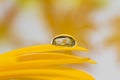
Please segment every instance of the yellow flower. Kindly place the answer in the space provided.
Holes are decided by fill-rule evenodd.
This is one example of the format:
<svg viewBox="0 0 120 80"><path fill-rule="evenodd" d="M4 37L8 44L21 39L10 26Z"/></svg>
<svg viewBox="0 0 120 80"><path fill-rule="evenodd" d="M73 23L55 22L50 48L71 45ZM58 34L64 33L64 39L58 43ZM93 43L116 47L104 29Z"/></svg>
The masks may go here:
<svg viewBox="0 0 120 80"><path fill-rule="evenodd" d="M42 79L49 80L95 80L91 75L81 70L77 70L72 68L66 67L65 68L64 64L81 64L86 62L94 64L97 63L89 58L84 58L72 55L66 54L58 51L72 51L76 50L89 51L85 48L83 48L76 45L72 47L60 46L58 46L50 44L44 44L46 45L41 45L28 47L16 50L11 51L0 55L0 79L4 80L9 79L26 80L44 80Z"/></svg>

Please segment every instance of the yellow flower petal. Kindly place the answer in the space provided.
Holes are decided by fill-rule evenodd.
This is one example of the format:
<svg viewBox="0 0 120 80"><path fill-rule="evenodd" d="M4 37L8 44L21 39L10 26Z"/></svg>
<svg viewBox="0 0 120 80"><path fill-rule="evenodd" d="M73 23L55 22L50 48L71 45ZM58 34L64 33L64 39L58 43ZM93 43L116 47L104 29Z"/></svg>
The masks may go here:
<svg viewBox="0 0 120 80"><path fill-rule="evenodd" d="M34 69L29 69L31 70L27 69L29 70L25 69L27 70L22 70L8 71L0 72L0 78L5 78L3 77L8 78L10 78L14 76L20 76L18 77L23 76L37 76L40 75L38 76L45 75L55 75L69 77L74 78L74 80L95 80L92 76L85 72L80 70L79 71L74 69L69 69L71 68L67 69L62 67L63 68L58 67L61 69L54 69L54 67L52 68L48 68Z"/></svg>
<svg viewBox="0 0 120 80"><path fill-rule="evenodd" d="M62 53L31 53L31 54L26 54L26 55L19 56L18 59L17 59L18 61L28 61L29 60L30 61L30 60L67 60L67 59L82 60L80 62L82 62L82 63L86 61L87 62L93 63L94 65L96 62L88 58L82 58L83 57L73 56L74 55L62 54ZM87 59L84 61L84 59ZM83 60L83 61L82 61Z"/></svg>
<svg viewBox="0 0 120 80"><path fill-rule="evenodd" d="M42 52L55 51L68 50L75 50L88 51L86 48L78 47L80 46L70 47L66 47L56 46L49 44L47 44L45 45L33 46L29 47L16 50L14 50L10 52L5 53L4 55L9 56L15 56L22 55L27 53L38 52Z"/></svg>
<svg viewBox="0 0 120 80"><path fill-rule="evenodd" d="M48 65L53 65L68 64L81 64L87 62L94 64L95 64L95 61L92 60L88 58L84 58L71 55L66 54L54 53L31 53L33 54L28 54L16 57L9 57L11 58L7 57L1 58L0 62L1 60L1 62L0 66L7 65L5 66L11 65L9 66L14 65L13 67L19 67L25 65L23 66L28 65L32 65L30 64L35 65L41 65L39 66Z"/></svg>
<svg viewBox="0 0 120 80"><path fill-rule="evenodd" d="M95 61L94 61L89 58L83 58L75 56L62 53L58 52L54 52L57 51L65 51L78 50L89 51L86 49L78 46L72 47L64 47L51 45L47 44L49 45L34 46L20 49L5 53L0 55L0 79L18 78L19 80L21 77L21 80L24 79L35 78L37 80L43 79L50 80L94 80L94 78L90 75L89 74L82 71L69 68L62 67L59 65L68 64L80 64L86 62L95 63ZM68 78L69 76L70 78L70 79ZM40 77L37 76L39 75ZM47 75L52 75L50 76ZM61 79L60 77L61 75Z"/></svg>

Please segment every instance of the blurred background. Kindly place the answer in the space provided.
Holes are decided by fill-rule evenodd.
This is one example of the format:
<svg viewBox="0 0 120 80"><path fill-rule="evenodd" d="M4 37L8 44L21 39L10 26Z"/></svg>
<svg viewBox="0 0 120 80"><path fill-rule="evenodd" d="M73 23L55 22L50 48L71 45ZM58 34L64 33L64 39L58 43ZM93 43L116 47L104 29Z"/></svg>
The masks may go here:
<svg viewBox="0 0 120 80"><path fill-rule="evenodd" d="M12 50L24 47L35 45L45 44L49 44L54 36L61 34L67 34L71 35L75 37L78 43L78 45L89 49L91 51L88 53L79 52L74 52L75 55L83 56L87 56L90 57L98 62L98 64L96 65L83 65L73 66L78 69L83 69L95 76L96 80L120 80L120 0L0 0L0 53L3 53Z"/></svg>

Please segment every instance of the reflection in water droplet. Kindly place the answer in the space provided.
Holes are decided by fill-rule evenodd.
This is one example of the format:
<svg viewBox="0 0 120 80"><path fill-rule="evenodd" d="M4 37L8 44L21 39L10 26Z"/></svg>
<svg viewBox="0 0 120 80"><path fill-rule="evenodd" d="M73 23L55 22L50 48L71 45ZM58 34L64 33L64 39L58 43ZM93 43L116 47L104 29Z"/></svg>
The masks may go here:
<svg viewBox="0 0 120 80"><path fill-rule="evenodd" d="M71 38L73 37L67 36L58 36L54 38L52 42L53 45L60 46L72 47L75 46L76 42L75 39Z"/></svg>

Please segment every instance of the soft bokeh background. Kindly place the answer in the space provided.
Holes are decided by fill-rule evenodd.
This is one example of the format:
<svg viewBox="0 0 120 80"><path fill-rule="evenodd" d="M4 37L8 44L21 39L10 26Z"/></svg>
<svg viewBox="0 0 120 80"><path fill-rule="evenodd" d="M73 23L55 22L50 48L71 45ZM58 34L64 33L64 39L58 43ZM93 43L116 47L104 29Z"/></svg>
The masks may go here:
<svg viewBox="0 0 120 80"><path fill-rule="evenodd" d="M57 35L62 34L68 34L73 36L77 39L78 45L88 48L91 51L88 53L73 53L80 56L88 56L97 61L99 63L96 65L89 65L87 64L75 66L74 67L79 69L83 69L95 76L96 80L120 80L120 0L0 0L0 53L4 53L5 52L23 47L34 45L46 44L50 43L52 38Z"/></svg>

